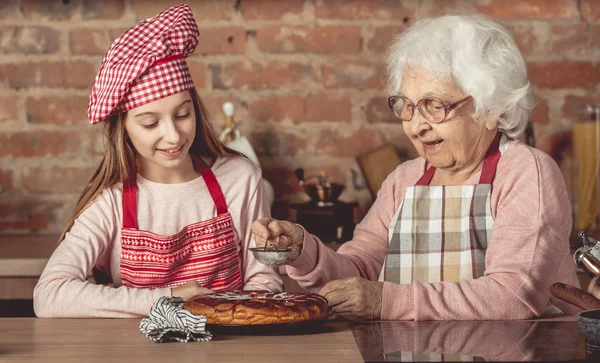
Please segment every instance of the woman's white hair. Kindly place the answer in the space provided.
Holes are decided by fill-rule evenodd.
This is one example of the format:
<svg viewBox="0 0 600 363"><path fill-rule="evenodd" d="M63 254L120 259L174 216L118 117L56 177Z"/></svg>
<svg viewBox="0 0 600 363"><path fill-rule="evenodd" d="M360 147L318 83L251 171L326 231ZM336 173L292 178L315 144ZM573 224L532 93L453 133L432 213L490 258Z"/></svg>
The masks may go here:
<svg viewBox="0 0 600 363"><path fill-rule="evenodd" d="M515 138L526 129L533 104L533 99L527 74L526 64L510 32L500 24L486 17L479 15L449 15L440 17L420 20L396 38L389 48L388 57L389 86L390 94L396 94L400 88L405 66L417 66L444 80L453 81L466 93L473 97L475 108L474 119L498 118L498 128L510 138Z"/></svg>

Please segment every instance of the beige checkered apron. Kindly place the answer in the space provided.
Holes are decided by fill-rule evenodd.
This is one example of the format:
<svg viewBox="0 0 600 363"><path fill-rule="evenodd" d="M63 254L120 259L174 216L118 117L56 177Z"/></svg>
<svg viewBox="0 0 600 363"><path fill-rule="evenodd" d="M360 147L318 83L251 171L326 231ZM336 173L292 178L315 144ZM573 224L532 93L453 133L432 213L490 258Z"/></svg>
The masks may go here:
<svg viewBox="0 0 600 363"><path fill-rule="evenodd" d="M494 178L498 161L501 155L499 150L500 134L497 135L485 158L479 184L458 186L428 186L435 172L434 166L429 168L415 186L407 188L404 198L390 225L390 236L387 256L379 280L402 284L418 281L422 282L457 281L477 278L483 275L485 268L485 253L494 221L492 217L490 201L492 182Z"/></svg>

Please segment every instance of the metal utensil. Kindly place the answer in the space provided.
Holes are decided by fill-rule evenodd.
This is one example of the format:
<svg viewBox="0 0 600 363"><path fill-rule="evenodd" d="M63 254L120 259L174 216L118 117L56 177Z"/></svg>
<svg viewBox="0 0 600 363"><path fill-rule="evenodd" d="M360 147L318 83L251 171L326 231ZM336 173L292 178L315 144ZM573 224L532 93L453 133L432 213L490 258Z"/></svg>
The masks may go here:
<svg viewBox="0 0 600 363"><path fill-rule="evenodd" d="M258 247L250 248L250 250L258 261L263 264L273 266L284 264L287 259L292 252L292 248L279 248L272 244L267 244L263 247Z"/></svg>

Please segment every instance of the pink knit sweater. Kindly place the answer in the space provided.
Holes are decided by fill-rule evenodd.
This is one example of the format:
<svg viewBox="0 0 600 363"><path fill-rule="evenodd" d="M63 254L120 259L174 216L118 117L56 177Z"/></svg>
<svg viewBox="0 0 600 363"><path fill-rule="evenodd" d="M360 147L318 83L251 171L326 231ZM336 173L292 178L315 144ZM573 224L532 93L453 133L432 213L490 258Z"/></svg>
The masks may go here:
<svg viewBox="0 0 600 363"><path fill-rule="evenodd" d="M122 286L120 275L120 232L122 225L122 183L103 191L97 200L81 214L49 260L34 291L34 310L38 317L134 317L147 315L151 306L159 297L172 295L169 288L143 289ZM211 168L221 186L234 224L235 236L238 246L245 289L259 289L280 292L284 288L278 271L256 261L248 248L254 244L251 232L251 223L258 218L270 216L269 208L264 192L260 169L247 159L239 157L222 157L217 159ZM202 177L181 184L162 184L149 181L138 175L138 228L162 235L171 235L180 231L184 226L213 218L216 214L215 207ZM115 286L96 285L85 280L94 266L99 266L110 274Z"/></svg>
<svg viewBox="0 0 600 363"><path fill-rule="evenodd" d="M571 207L563 177L555 162L547 155L518 141L510 141L500 159L492 188L491 205L495 222L486 254L486 271L481 278L456 282L397 284L384 282L382 320L470 320L525 319L543 315L552 305L569 314L579 310L575 307L550 297L549 286L556 281L579 286L569 248L569 236L572 226ZM364 219L356 228L353 240L346 243L336 253L321 243L316 237L306 233L301 255L287 267L288 274L308 290L317 291L329 281L358 275L371 280L378 279L388 247L388 227L395 212L402 202L406 188L415 184L425 170L425 159L419 158L401 164L384 182L373 205ZM464 184L476 184L480 177L479 172Z"/></svg>

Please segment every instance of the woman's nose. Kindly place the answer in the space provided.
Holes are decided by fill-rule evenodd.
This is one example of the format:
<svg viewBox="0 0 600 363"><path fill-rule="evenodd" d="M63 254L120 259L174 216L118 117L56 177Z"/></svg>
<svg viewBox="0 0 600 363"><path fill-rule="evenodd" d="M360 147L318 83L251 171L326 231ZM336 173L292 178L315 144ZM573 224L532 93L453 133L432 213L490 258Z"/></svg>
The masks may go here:
<svg viewBox="0 0 600 363"><path fill-rule="evenodd" d="M418 135L424 131L430 130L431 129L431 125L423 116L418 108L417 107L414 111L413 117L411 121L410 122L411 131L414 135Z"/></svg>

